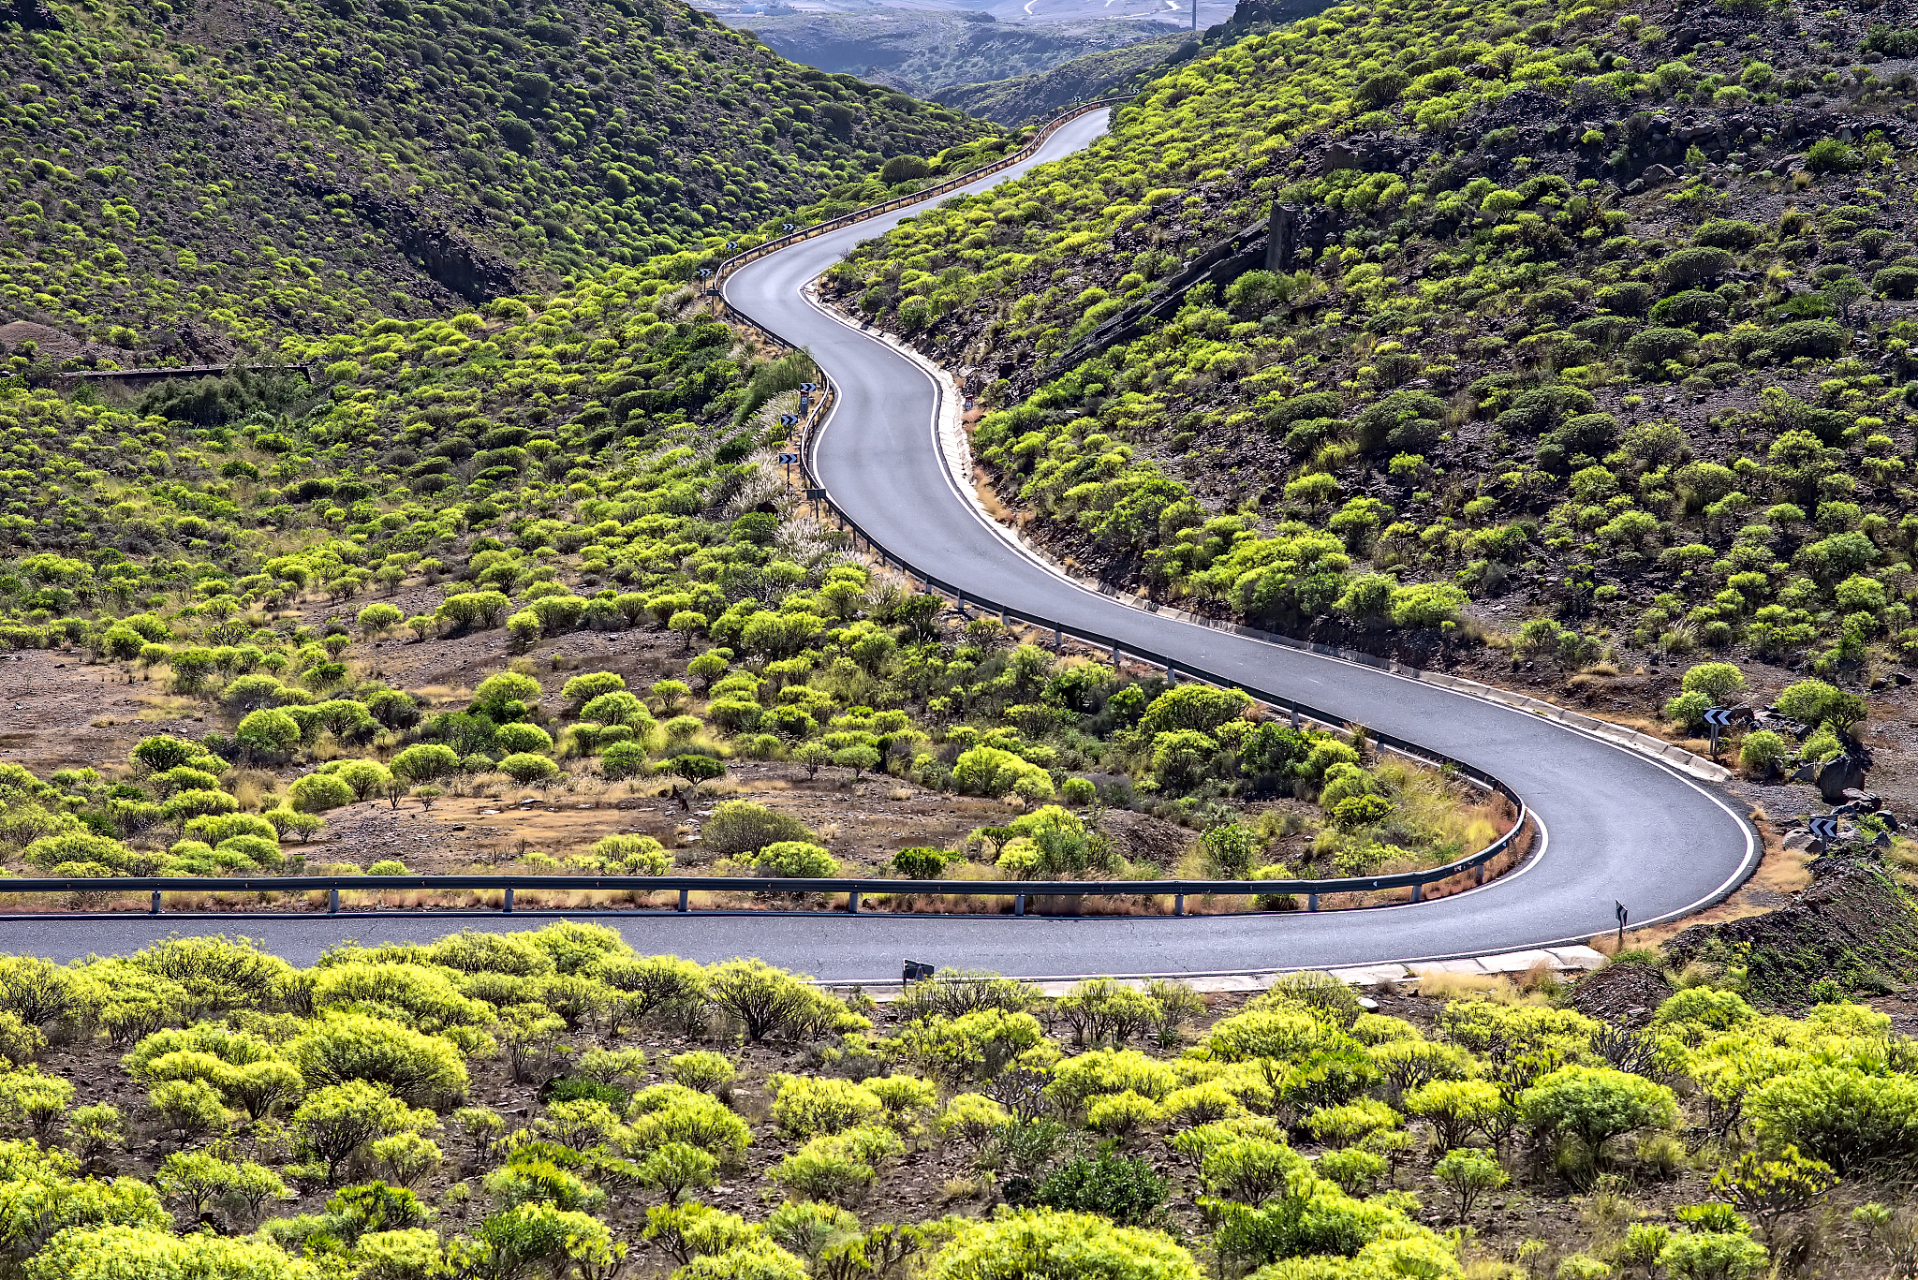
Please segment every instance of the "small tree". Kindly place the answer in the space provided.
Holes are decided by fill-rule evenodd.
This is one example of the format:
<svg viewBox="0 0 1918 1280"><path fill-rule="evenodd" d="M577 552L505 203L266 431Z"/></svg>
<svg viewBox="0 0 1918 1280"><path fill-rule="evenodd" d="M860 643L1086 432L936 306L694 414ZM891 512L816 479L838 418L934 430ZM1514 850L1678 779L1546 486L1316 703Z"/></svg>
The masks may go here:
<svg viewBox="0 0 1918 1280"><path fill-rule="evenodd" d="M833 753L832 761L836 766L852 769L853 781L858 781L865 771L879 767L882 758L878 750L873 746L862 744L857 744L840 749Z"/></svg>
<svg viewBox="0 0 1918 1280"><path fill-rule="evenodd" d="M809 741L801 744L792 751L792 760L806 768L808 781L814 780L820 767L832 763L834 755L833 751L823 743L816 741Z"/></svg>
<svg viewBox="0 0 1918 1280"><path fill-rule="evenodd" d="M705 754L689 752L672 758L657 767L660 773L682 780L685 785L673 784L672 793L674 799L681 803L683 809L690 812L692 800L701 785L725 776L726 770L723 762Z"/></svg>
<svg viewBox="0 0 1918 1280"><path fill-rule="evenodd" d="M1460 1148L1447 1152L1434 1167L1434 1174L1451 1192L1456 1203L1458 1220L1462 1223L1467 1221L1476 1202L1485 1192L1499 1189L1509 1184L1509 1177L1499 1163L1491 1154L1476 1148Z"/></svg>
<svg viewBox="0 0 1918 1280"><path fill-rule="evenodd" d="M1766 1159L1753 1152L1745 1152L1734 1164L1721 1168L1712 1180L1712 1189L1743 1213L1758 1221L1767 1241L1775 1243L1777 1223L1786 1214L1802 1211L1824 1194L1838 1181L1829 1165L1800 1155L1796 1146L1786 1146L1777 1159Z"/></svg>
<svg viewBox="0 0 1918 1280"><path fill-rule="evenodd" d="M709 625L709 621L705 614L690 610L681 610L671 615L667 628L681 636L683 650L690 651L695 638L706 631Z"/></svg>

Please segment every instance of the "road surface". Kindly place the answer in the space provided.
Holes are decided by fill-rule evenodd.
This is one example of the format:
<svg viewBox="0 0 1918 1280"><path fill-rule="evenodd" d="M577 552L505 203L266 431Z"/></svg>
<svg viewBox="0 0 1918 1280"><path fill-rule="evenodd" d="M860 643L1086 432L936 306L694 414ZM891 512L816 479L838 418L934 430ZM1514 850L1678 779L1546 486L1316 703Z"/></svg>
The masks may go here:
<svg viewBox="0 0 1918 1280"><path fill-rule="evenodd" d="M1720 897L1749 873L1758 853L1753 833L1732 805L1708 787L1644 757L1534 716L1375 670L1165 618L1082 589L1024 553L987 522L957 488L936 446L939 386L910 360L810 303L800 290L860 240L879 233L910 209L808 240L737 270L725 284L727 300L768 330L808 349L839 386L842 396L815 449L816 470L835 501L896 556L967 590L1082 630L1107 635L1425 745L1496 774L1523 796L1541 824L1544 846L1524 867L1482 888L1432 902L1372 910L1217 917L1068 919L722 913L608 918L637 949L711 961L747 954L831 981L896 979L905 958L1028 976L1201 973L1473 956L1586 939L1615 925L1615 903L1624 902L1635 924L1674 918ZM462 928L533 928L544 918L532 915L323 917L0 920L0 949L67 959L90 952L123 953L167 932L244 932L300 964L339 940L426 940ZM1031 163L1043 163L1094 142L1106 128L1100 112L1067 125ZM981 181L980 189L1019 175L1024 164Z"/></svg>

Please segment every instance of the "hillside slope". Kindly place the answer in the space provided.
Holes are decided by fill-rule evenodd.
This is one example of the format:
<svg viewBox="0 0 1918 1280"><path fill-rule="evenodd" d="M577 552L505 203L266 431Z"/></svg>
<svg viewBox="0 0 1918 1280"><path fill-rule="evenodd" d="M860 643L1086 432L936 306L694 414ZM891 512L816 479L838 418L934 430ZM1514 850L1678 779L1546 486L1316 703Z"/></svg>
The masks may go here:
<svg viewBox="0 0 1918 1280"><path fill-rule="evenodd" d="M866 76L915 94L931 94L947 86L990 77L1038 73L1089 51L1113 51L1173 30L1167 23L1089 19L1044 23L1002 23L981 19L984 15L928 11L900 10L884 13L779 15L746 19L760 38L787 57L829 70Z"/></svg>
<svg viewBox="0 0 1918 1280"><path fill-rule="evenodd" d="M0 62L13 99L0 126L13 206L0 242L0 319L39 321L145 360L265 352L282 332L323 332L380 314L426 316L516 290L548 287L590 266L633 262L790 217L901 153L929 154L988 132L981 124L888 90L794 65L674 0L640 4L578 0L531 15L506 5L283 0L261 6L218 0L180 9L113 4L43 10L43 27L0 37Z"/></svg>
<svg viewBox="0 0 1918 1280"><path fill-rule="evenodd" d="M1530 615L1517 649L1581 666L1609 648L1741 652L1854 673L1918 647L1910 622L1910 353L1918 264L1907 133L1918 33L1852 13L1619 11L1486 4L1327 12L1192 62L1146 88L1097 147L983 197L942 207L867 247L834 277L842 300L948 362L1003 411L982 422L974 445L1062 548L1163 596L1286 626L1428 624L1509 595ZM1263 230L1273 200L1295 207L1289 253L1268 273ZM1389 587L1403 579L1428 584L1422 609L1398 610Z"/></svg>

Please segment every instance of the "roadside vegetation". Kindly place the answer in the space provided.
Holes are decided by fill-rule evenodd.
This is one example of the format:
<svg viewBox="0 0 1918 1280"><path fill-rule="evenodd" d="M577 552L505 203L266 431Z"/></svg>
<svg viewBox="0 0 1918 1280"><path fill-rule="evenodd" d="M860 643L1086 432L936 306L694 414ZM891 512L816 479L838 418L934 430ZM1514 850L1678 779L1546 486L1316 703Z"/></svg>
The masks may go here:
<svg viewBox="0 0 1918 1280"><path fill-rule="evenodd" d="M1327 1280L1641 1276L1680 1279L1896 1274L1911 1215L1897 1171L1910 1163L1908 1047L1883 1013L1839 1000L1781 1015L1747 1004L1733 971L1694 962L1673 993L1627 1028L1578 1012L1579 1000L1625 981L1667 982L1655 955L1634 952L1570 991L1549 975L1381 996L1389 1012L1367 1012L1349 986L1325 974L1289 974L1255 997L1203 995L1175 982L1086 981L1050 998L1027 982L949 970L880 1005L744 959L708 966L632 953L610 929L563 922L526 934L456 934L429 945L339 946L306 971L227 938L167 939L133 955L58 966L27 957L0 958L0 1110L9 1197L47 1210L9 1215L0 1230L14 1272L30 1280L505 1277L1002 1277Z"/></svg>

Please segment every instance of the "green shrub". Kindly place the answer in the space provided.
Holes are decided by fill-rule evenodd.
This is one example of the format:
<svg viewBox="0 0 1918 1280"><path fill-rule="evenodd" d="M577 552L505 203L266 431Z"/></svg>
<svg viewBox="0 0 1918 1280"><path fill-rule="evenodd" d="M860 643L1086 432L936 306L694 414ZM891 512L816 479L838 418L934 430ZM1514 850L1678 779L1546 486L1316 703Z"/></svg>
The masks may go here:
<svg viewBox="0 0 1918 1280"><path fill-rule="evenodd" d="M316 1089L290 1116L290 1126L303 1151L326 1163L328 1184L336 1182L341 1168L367 1145L380 1138L406 1132L425 1133L438 1127L430 1111L412 1109L380 1085L356 1079Z"/></svg>
<svg viewBox="0 0 1918 1280"><path fill-rule="evenodd" d="M701 826L700 837L702 846L721 856L755 853L774 842L816 842L815 834L795 817L748 801L727 801L720 803Z"/></svg>
<svg viewBox="0 0 1918 1280"><path fill-rule="evenodd" d="M157 1083L149 1092L149 1108L162 1127L175 1135L183 1143L197 1137L222 1131L228 1123L229 1114L214 1087L203 1080L171 1080Z"/></svg>
<svg viewBox="0 0 1918 1280"><path fill-rule="evenodd" d="M1023 1280L1039 1274L1063 1280L1200 1280L1200 1270L1189 1252L1158 1231L1117 1225L1103 1217L1083 1213L1038 1209L1007 1213L963 1230L930 1261L928 1280Z"/></svg>
<svg viewBox="0 0 1918 1280"><path fill-rule="evenodd" d="M775 1091L772 1120L786 1136L806 1139L864 1125L877 1119L885 1109L879 1097L864 1086L840 1079L800 1077L779 1073L768 1079Z"/></svg>
<svg viewBox="0 0 1918 1280"><path fill-rule="evenodd" d="M1748 776L1762 777L1784 764L1791 752L1783 736L1769 730L1758 730L1745 734L1740 743L1739 765Z"/></svg>
<svg viewBox="0 0 1918 1280"><path fill-rule="evenodd" d="M499 761L497 767L517 784L524 786L545 783L558 775L560 771L557 765L547 756L530 752L521 752L508 755Z"/></svg>
<svg viewBox="0 0 1918 1280"><path fill-rule="evenodd" d="M0 1074L0 1116L9 1128L26 1134L43 1143L49 1140L53 1132L64 1120L75 1091L73 1084L64 1079L42 1075L36 1069Z"/></svg>
<svg viewBox="0 0 1918 1280"><path fill-rule="evenodd" d="M1109 1155L1095 1157L1079 1157L1062 1164L1031 1191L1031 1203L1048 1209L1100 1215L1121 1226L1136 1226L1154 1223L1163 1216L1169 1185L1146 1160Z"/></svg>
<svg viewBox="0 0 1918 1280"><path fill-rule="evenodd" d="M430 783L458 772L460 768L459 757L451 748L439 743L420 743L406 748L394 757L389 767L395 775L414 783Z"/></svg>
<svg viewBox="0 0 1918 1280"><path fill-rule="evenodd" d="M1435 1165L1433 1172L1440 1182L1450 1190L1456 1203L1458 1219L1462 1222L1468 1220L1474 1205L1483 1194L1503 1187L1509 1183L1509 1177L1491 1154L1475 1148L1449 1150Z"/></svg>
<svg viewBox="0 0 1918 1280"><path fill-rule="evenodd" d="M289 804L297 813L318 813L356 802L356 797L351 787L344 781L334 775L314 773L297 778L288 788L287 795Z"/></svg>
<svg viewBox="0 0 1918 1280"><path fill-rule="evenodd" d="M873 1126L848 1129L843 1132L816 1137L772 1169L769 1177L795 1195L842 1205L862 1197L878 1178L877 1166L904 1152L904 1144L890 1129Z"/></svg>
<svg viewBox="0 0 1918 1280"><path fill-rule="evenodd" d="M1846 730L1866 717L1866 705L1862 698L1839 690L1821 680L1807 679L1788 686L1779 695L1774 705L1781 714L1813 726L1828 723L1837 729Z"/></svg>
<svg viewBox="0 0 1918 1280"><path fill-rule="evenodd" d="M894 873L909 879L920 880L938 879L949 860L945 851L928 847L914 847L900 850L894 856L891 863Z"/></svg>
<svg viewBox="0 0 1918 1280"><path fill-rule="evenodd" d="M1602 1067L1567 1066L1550 1073L1518 1097L1518 1108L1525 1120L1541 1133L1575 1137L1595 1159L1601 1158L1604 1143L1612 1137L1643 1127L1669 1128L1677 1119L1676 1100L1670 1088L1631 1074Z"/></svg>
<svg viewBox="0 0 1918 1280"><path fill-rule="evenodd" d="M1910 1160L1918 1127L1918 1082L1904 1076L1872 1076L1853 1066L1811 1065L1762 1082L1746 1098L1745 1107L1762 1150L1779 1153L1790 1146L1844 1174L1871 1163Z"/></svg>
<svg viewBox="0 0 1918 1280"><path fill-rule="evenodd" d="M634 1096L628 1114L630 1130L625 1142L633 1151L648 1152L670 1143L683 1143L705 1151L724 1162L737 1162L752 1139L749 1127L720 1100L676 1083L647 1088Z"/></svg>
<svg viewBox="0 0 1918 1280"><path fill-rule="evenodd" d="M743 866L782 877L825 878L836 876L839 870L837 862L824 847L802 841L779 841L767 845L756 853L743 856L735 860Z"/></svg>
<svg viewBox="0 0 1918 1280"><path fill-rule="evenodd" d="M1674 1280L1746 1280L1763 1272L1769 1259L1764 1246L1742 1234L1714 1232L1678 1232L1670 1236L1657 1256L1657 1261Z"/></svg>
<svg viewBox="0 0 1918 1280"><path fill-rule="evenodd" d="M494 746L510 755L526 753L538 754L550 752L553 746L553 739L544 729L529 723L518 722L501 725L494 733ZM501 761L503 772L505 762Z"/></svg>
<svg viewBox="0 0 1918 1280"><path fill-rule="evenodd" d="M1734 664L1722 662L1708 662L1689 667L1682 680L1682 690L1687 693L1703 693L1710 701L1708 705L1726 706L1743 697L1748 689L1741 671Z"/></svg>
<svg viewBox="0 0 1918 1280"><path fill-rule="evenodd" d="M953 767L953 785L962 793L997 797L1016 792L1036 800L1049 799L1053 794L1053 784L1045 770L1008 751L982 745L970 748L959 756Z"/></svg>
<svg viewBox="0 0 1918 1280"><path fill-rule="evenodd" d="M439 1107L454 1105L465 1095L469 1075L459 1052L447 1041L380 1018L354 1013L329 1015L286 1046L286 1054L310 1084L321 1087L361 1081L388 1088L403 1102Z"/></svg>
<svg viewBox="0 0 1918 1280"><path fill-rule="evenodd" d="M1686 731L1694 734L1704 730L1704 713L1715 705L1709 695L1696 691L1688 691L1675 696L1666 703L1664 710L1665 717Z"/></svg>
<svg viewBox="0 0 1918 1280"><path fill-rule="evenodd" d="M733 1063L725 1055L710 1051L699 1050L676 1055L668 1063L668 1073L674 1083L706 1093L717 1093L730 1085L735 1075Z"/></svg>
<svg viewBox="0 0 1918 1280"><path fill-rule="evenodd" d="M750 1043L776 1036L794 1040L817 1038L837 1030L854 1030L864 1025L864 1020L848 1012L842 1003L789 974L754 959L728 961L712 967L706 975L707 997L716 1008L736 1020Z"/></svg>
<svg viewBox="0 0 1918 1280"><path fill-rule="evenodd" d="M1812 172L1830 173L1835 172L1849 172L1863 167L1864 160L1855 149L1838 139L1825 138L1814 142L1806 152L1805 167Z"/></svg>
<svg viewBox="0 0 1918 1280"><path fill-rule="evenodd" d="M651 837L626 834L604 836L592 846L593 855L600 859L604 870L626 875L661 876L669 874L673 867L673 856Z"/></svg>

